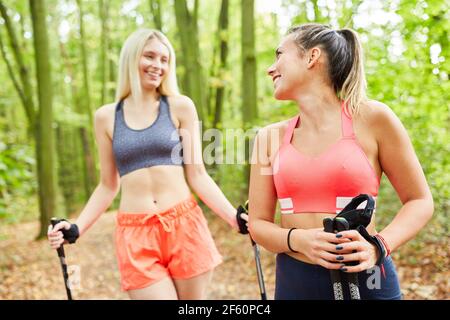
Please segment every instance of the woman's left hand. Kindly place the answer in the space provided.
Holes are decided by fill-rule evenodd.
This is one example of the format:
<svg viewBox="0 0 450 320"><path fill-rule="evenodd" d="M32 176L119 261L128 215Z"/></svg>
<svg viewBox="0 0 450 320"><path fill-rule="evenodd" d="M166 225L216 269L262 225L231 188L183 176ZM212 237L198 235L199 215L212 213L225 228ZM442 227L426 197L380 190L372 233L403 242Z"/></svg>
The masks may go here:
<svg viewBox="0 0 450 320"><path fill-rule="evenodd" d="M379 253L377 248L362 237L359 231L353 230L344 231L338 232L342 237L336 239L336 250L332 253L336 255L336 261L346 264L345 268L345 272L351 273L354 272L360 272L372 268L376 263ZM352 266L348 265L348 262L353 262L355 261L359 264ZM351 242L344 242L345 239L349 239Z"/></svg>
<svg viewBox="0 0 450 320"><path fill-rule="evenodd" d="M241 213L240 216L240 218L246 222L245 225L246 229L248 229L248 214L244 213ZM232 224L233 228L239 232L240 230L237 220L237 218L233 218L235 219L232 219Z"/></svg>

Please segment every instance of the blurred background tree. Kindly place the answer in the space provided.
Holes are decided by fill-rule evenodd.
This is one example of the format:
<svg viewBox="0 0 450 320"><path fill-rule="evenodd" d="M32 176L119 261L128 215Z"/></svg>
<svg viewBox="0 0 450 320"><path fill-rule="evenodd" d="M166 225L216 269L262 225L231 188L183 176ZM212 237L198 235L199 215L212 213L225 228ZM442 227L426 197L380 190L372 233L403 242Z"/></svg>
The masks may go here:
<svg viewBox="0 0 450 320"><path fill-rule="evenodd" d="M0 224L37 220L46 221L50 215L70 215L78 213L98 180L98 165L93 133L92 115L96 108L113 101L120 48L127 36L138 27L160 28L171 40L177 53L179 82L182 92L194 100L203 123L203 129L214 128L255 129L297 114L297 107L292 103L273 99L272 83L265 71L274 62L274 51L283 35L291 25L315 21L329 24L335 28L351 27L360 33L365 51L365 62L370 98L384 102L394 110L407 129L433 192L436 210L432 221L410 246L423 246L426 241L437 241L448 236L450 186L449 171L449 103L450 99L448 46L450 26L448 2L436 0L416 1L335 0L331 1L257 0L136 0L120 1L56 0L24 1L0 0L0 47L1 51L0 74L2 85L0 91ZM248 164L210 165L208 169L228 197L237 205L247 198ZM388 223L401 205L389 182L383 177L380 191L378 216L382 227ZM41 5L46 9L45 20L41 16L38 30L31 4ZM51 63L51 71L42 71L36 62L44 59ZM46 34L48 38L48 53L41 47ZM46 174L42 177L40 166L40 150ZM247 144L238 147L241 153L250 151ZM47 227L43 224L39 236L45 234ZM224 145L233 143L224 137ZM45 150L38 146L46 143Z"/></svg>

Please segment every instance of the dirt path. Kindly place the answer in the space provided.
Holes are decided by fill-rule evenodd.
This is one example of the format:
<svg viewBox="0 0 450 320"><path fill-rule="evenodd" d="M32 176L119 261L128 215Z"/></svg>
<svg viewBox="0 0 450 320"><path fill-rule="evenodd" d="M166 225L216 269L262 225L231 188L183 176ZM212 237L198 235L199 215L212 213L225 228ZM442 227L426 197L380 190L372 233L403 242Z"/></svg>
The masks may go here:
<svg viewBox="0 0 450 320"><path fill-rule="evenodd" d="M65 299L65 292L59 262L55 251L49 248L46 241L33 241L33 237L37 234L38 223L27 223L21 225L20 235L14 226L0 226L0 295L0 299ZM113 237L115 213L106 213L99 220L77 244L65 247L68 264L80 269L80 286L72 292L75 299L128 299L128 295L120 290L119 277L114 251ZM208 295L208 299L259 299L259 292L254 264L252 248L248 238L231 231L225 224L214 217L210 217L210 228L220 252L224 258L224 262L215 271ZM431 257L424 257L412 267L402 260L397 261L398 270L402 285L402 290L406 299L449 299L449 294L448 245L430 248ZM261 249L262 261L268 296L272 300L274 289L274 255ZM432 258L436 256L439 258L438 263Z"/></svg>

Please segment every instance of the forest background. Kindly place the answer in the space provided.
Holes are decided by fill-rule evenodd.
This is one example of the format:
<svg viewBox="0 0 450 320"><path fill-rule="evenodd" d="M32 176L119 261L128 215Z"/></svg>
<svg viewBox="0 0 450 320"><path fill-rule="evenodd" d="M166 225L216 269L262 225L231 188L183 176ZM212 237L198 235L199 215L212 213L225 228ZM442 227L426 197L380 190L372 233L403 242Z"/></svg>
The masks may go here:
<svg viewBox="0 0 450 320"><path fill-rule="evenodd" d="M100 1L80 0L0 0L0 76L2 85L0 91L0 298L58 298L53 289L46 291L36 284L36 278L58 288L57 261L53 254L42 239L46 232L49 218L55 216L75 218L80 211L98 182L98 156L93 136L93 114L98 107L114 101L119 52L126 37L139 27L155 28L164 32L174 45L177 56L177 74L182 93L192 98L196 105L204 131L211 128L222 130L255 130L268 124L294 116L298 110L295 103L274 100L272 82L266 74L267 67L273 63L277 44L290 26L308 22L326 23L335 28L350 27L360 34L364 49L369 98L381 101L393 109L407 129L433 194L436 207L433 219L419 235L394 254L398 265L406 298L449 298L449 292L449 152L449 34L450 28L449 5L448 1L372 0L272 0L158 0ZM227 226L205 208L205 212L219 248L227 257L215 276L216 287L212 286L211 298L255 298L256 283L251 248L246 237L228 234ZM208 171L226 195L236 206L247 199L248 183L248 163L208 164ZM92 233L78 248L71 248L77 264L93 264L83 252L100 249L94 245L103 238L102 249L103 265L110 261L110 279L117 278L113 257L112 239L113 215L108 213ZM377 209L378 228L386 226L402 205L387 178L383 175ZM88 280L89 271L82 274L86 285L78 293L81 298L123 298L115 286L93 295L103 275L99 271ZM249 155L248 140L241 143L224 135L223 153L232 150ZM250 288L227 283L227 278L238 267L238 262L249 266L240 281L248 281ZM273 289L274 264L272 254L264 251L263 258L269 290ZM54 278L46 279L45 270L55 267ZM117 209L117 198L110 210ZM24 272L30 275L19 279Z"/></svg>

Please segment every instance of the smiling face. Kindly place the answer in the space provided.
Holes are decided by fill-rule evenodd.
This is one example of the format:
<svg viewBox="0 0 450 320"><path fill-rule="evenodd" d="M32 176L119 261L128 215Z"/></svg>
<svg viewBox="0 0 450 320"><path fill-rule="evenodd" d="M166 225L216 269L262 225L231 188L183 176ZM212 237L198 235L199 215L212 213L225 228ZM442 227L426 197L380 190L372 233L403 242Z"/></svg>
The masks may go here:
<svg viewBox="0 0 450 320"><path fill-rule="evenodd" d="M168 73L169 67L169 59L170 55L169 50L163 43L156 38L150 38L147 42L143 49L141 57L139 61L139 70L141 85L144 90L151 90L159 87L166 74Z"/></svg>
<svg viewBox="0 0 450 320"><path fill-rule="evenodd" d="M287 35L281 42L276 51L276 61L268 68L267 73L272 79L274 86L274 95L276 99L283 100L287 100L294 99L296 91L303 86L308 68L307 54L300 54L299 49L295 43L292 35Z"/></svg>

